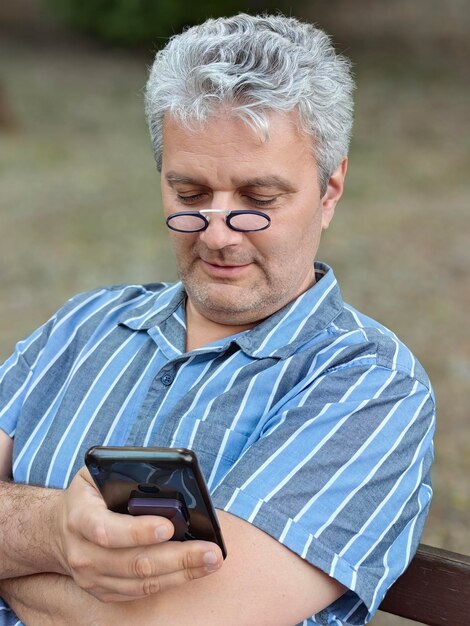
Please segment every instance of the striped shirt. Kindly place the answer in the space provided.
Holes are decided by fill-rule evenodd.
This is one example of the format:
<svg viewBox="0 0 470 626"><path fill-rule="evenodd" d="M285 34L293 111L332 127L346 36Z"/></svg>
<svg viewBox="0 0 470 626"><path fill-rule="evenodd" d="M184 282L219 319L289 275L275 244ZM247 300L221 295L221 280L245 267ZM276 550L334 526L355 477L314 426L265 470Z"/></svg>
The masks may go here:
<svg viewBox="0 0 470 626"><path fill-rule="evenodd" d="M254 328L185 353L185 293L181 284L127 285L100 289L72 298L50 321L17 346L16 351L0 370L0 426L14 441L13 469L15 481L65 488L83 463L85 451L93 445L171 446L191 448L196 452L216 506L250 522L350 589L339 600L303 624L360 625L372 617L390 584L403 572L417 547L432 495L429 472L433 457L434 401L429 381L421 365L393 333L343 302L333 271L324 264L316 263L317 284ZM0 624L16 624L15 615L2 605Z"/></svg>

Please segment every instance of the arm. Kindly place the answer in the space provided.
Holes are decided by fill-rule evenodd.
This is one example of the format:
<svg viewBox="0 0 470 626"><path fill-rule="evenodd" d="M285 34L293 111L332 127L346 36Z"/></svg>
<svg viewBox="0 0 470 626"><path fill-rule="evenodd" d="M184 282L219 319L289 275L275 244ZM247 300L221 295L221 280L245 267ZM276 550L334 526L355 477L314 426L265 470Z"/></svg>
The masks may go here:
<svg viewBox="0 0 470 626"><path fill-rule="evenodd" d="M56 500L60 492L11 483L13 440L0 428L0 579L43 571L63 571L54 560L53 555L47 548L52 542L52 538L50 534L52 521L51 514L51 506ZM24 528L28 528L28 532L24 533Z"/></svg>
<svg viewBox="0 0 470 626"><path fill-rule="evenodd" d="M219 546L203 541L181 542L168 542L173 529L171 521L155 516L134 517L110 512L95 487L87 470L83 469L74 479L67 490L62 491L0 481L0 579L14 578L37 573L50 572L72 576L77 584L104 601L128 600L209 574L217 570L223 562ZM0 455L2 472L10 474L12 441L0 430ZM204 558L209 553L209 564Z"/></svg>
<svg viewBox="0 0 470 626"><path fill-rule="evenodd" d="M78 588L71 579L44 576L30 577L15 583L0 585L0 589L16 612L26 623L45 624L86 624L95 622L105 626L119 620L131 626L139 624L158 625L191 623L195 626L209 626L249 624L283 626L297 623L328 605L344 592L344 588L337 582L307 563L268 535L246 522L232 515L219 511L219 517L229 554L223 568L213 576L191 581L186 584L140 600L124 603L101 603ZM53 614L56 621L50 621Z"/></svg>

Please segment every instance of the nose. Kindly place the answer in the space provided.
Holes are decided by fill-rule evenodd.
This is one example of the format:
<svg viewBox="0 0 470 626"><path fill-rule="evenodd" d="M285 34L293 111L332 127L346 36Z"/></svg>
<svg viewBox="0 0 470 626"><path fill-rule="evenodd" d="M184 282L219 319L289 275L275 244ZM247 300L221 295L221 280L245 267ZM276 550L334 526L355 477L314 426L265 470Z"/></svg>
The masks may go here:
<svg viewBox="0 0 470 626"><path fill-rule="evenodd" d="M243 236L242 232L235 231L228 227L225 221L226 214L221 213L219 214L208 214L209 223L208 227L200 233L200 240L210 249L215 250L219 250L228 246L232 246L241 243Z"/></svg>

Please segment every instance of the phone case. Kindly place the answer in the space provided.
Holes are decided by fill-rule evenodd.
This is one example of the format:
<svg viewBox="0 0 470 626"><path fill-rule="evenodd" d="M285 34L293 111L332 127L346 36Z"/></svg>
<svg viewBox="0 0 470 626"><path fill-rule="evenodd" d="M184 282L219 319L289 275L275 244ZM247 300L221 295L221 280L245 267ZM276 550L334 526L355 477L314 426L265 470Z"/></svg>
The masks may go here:
<svg viewBox="0 0 470 626"><path fill-rule="evenodd" d="M164 516L171 520L175 528L174 540L183 540L202 539L219 544L225 559L226 550L215 511L194 452L190 450L177 448L102 447L98 446L90 449L85 456L85 463L109 509L116 512L137 515L151 514Z"/></svg>

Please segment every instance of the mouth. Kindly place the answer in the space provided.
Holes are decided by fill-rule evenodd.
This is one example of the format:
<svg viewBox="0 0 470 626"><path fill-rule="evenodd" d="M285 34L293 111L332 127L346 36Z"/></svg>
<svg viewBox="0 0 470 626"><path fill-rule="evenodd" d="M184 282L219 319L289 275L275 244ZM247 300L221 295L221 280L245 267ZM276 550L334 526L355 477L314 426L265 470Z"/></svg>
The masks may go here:
<svg viewBox="0 0 470 626"><path fill-rule="evenodd" d="M235 278L244 274L253 263L239 264L229 264L213 263L200 258L203 269L206 273L212 277L221 278Z"/></svg>

